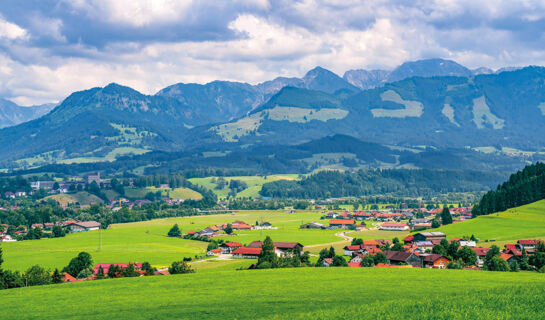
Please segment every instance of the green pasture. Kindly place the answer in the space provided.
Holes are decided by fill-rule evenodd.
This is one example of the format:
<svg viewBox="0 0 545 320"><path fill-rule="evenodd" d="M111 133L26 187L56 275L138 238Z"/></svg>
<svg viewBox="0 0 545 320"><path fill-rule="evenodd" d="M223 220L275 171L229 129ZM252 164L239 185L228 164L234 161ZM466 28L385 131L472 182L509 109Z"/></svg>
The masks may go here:
<svg viewBox="0 0 545 320"><path fill-rule="evenodd" d="M202 199L202 195L198 192L191 189L182 187L173 189L167 188L145 187L147 188L125 188L125 194L127 198L134 199L144 199L147 193L151 192L155 193L161 191L162 195L166 197L168 195L174 199Z"/></svg>
<svg viewBox="0 0 545 320"><path fill-rule="evenodd" d="M264 183L280 180L294 180L298 179L298 174L283 174L281 175L255 176L241 176L223 177L228 182L234 179L244 181L248 186L248 188L237 194L237 198L246 197L250 197L255 198L260 197L259 192ZM190 182L211 190L220 198L227 198L230 191L227 185L222 189L216 189L217 184L212 182L212 179L216 179L219 177L207 177L205 178L193 178L189 179Z"/></svg>
<svg viewBox="0 0 545 320"><path fill-rule="evenodd" d="M73 204L78 203L81 205L89 205L93 203L102 204L104 201L96 196L85 191L79 191L81 192L66 194L57 194L46 197L45 199L51 199L56 201L60 204L66 206L71 203Z"/></svg>
<svg viewBox="0 0 545 320"><path fill-rule="evenodd" d="M165 237L168 231L176 222L185 234L190 231L199 231L208 226L241 220L253 225L257 221L268 221L278 228L274 230L235 231L236 235L223 237L227 241L235 241L246 244L256 240L263 240L268 234L275 241L288 241L299 242L306 245L334 242L342 240L334 235L338 231L332 230L303 230L299 229L300 224L319 220L321 213L304 212L291 214L287 214L280 211L246 211L237 213L162 219L140 222L113 225L107 230L102 231L102 248L99 252L99 231L94 231L70 234L63 238L46 239L3 243L2 247L4 251L4 268L9 269L24 270L33 265L38 264L48 268L61 268L67 265L69 261L81 251L86 251L92 254L95 262L140 262L147 261L156 266L165 266L176 260L197 255L204 255L207 243L199 241L195 241Z"/></svg>
<svg viewBox="0 0 545 320"><path fill-rule="evenodd" d="M513 243L520 239L545 239L545 199L531 204L511 209L506 211L478 217L470 220L453 224L430 230L444 232L448 238L468 236L474 235L481 240L478 246L490 246L495 244L501 247L506 243Z"/></svg>
<svg viewBox="0 0 545 320"><path fill-rule="evenodd" d="M282 269L210 272L200 272L182 275L113 279L14 289L0 291L0 305L5 319L220 319L487 319L543 319L543 305L545 301L545 275L536 273L507 273L476 271L419 269L357 268L297 268Z"/></svg>

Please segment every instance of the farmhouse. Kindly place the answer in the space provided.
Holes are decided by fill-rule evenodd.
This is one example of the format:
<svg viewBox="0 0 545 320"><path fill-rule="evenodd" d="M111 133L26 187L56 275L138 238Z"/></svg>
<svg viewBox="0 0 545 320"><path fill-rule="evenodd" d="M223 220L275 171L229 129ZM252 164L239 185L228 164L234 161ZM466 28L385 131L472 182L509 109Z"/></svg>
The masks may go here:
<svg viewBox="0 0 545 320"><path fill-rule="evenodd" d="M389 262L389 264L399 265L404 264L409 264L413 266L414 267L422 267L422 260L416 255L414 253L406 252L391 251L387 250L388 251L384 251L384 253Z"/></svg>
<svg viewBox="0 0 545 320"><path fill-rule="evenodd" d="M431 241L432 243L436 243L433 241L439 241L443 239L446 239L446 235L444 233L440 232L421 232L423 233L418 233L414 235L413 241Z"/></svg>
<svg viewBox="0 0 545 320"><path fill-rule="evenodd" d="M471 247L476 247L476 241L470 241L462 240L460 241L459 242L460 246L462 247L466 246Z"/></svg>
<svg viewBox="0 0 545 320"><path fill-rule="evenodd" d="M445 269L448 264L450 261L449 259L440 254L421 254L420 257L422 260L422 264L424 268L428 268Z"/></svg>
<svg viewBox="0 0 545 320"><path fill-rule="evenodd" d="M261 247L241 247L233 251L233 258L249 258L251 259L258 258L261 253L262 249Z"/></svg>
<svg viewBox="0 0 545 320"><path fill-rule="evenodd" d="M70 229L71 232L77 232L90 231L97 230L99 229L101 225L99 222L93 221L85 221L81 222L71 222L65 226Z"/></svg>
<svg viewBox="0 0 545 320"><path fill-rule="evenodd" d="M530 250L534 250L538 242L538 240L519 240L518 239L517 244L521 249Z"/></svg>
<svg viewBox="0 0 545 320"><path fill-rule="evenodd" d="M277 228L273 227L271 223L267 222L263 222L259 224L256 224L253 228L252 226L252 230L260 230L271 229L275 229Z"/></svg>
<svg viewBox="0 0 545 320"><path fill-rule="evenodd" d="M385 222L384 224L383 222L379 228L380 230L395 231L402 231L409 230L409 225L405 223L399 223Z"/></svg>
<svg viewBox="0 0 545 320"><path fill-rule="evenodd" d="M218 249L212 249L208 251L207 252L207 256L213 256L218 255L222 253L222 249L220 248L216 248Z"/></svg>
<svg viewBox="0 0 545 320"><path fill-rule="evenodd" d="M351 219L346 220L342 220L338 219L339 220L330 220L329 223L330 228L350 229L355 229L355 220Z"/></svg>
<svg viewBox="0 0 545 320"><path fill-rule="evenodd" d="M226 254L231 253L235 250L243 245L237 242L227 242L220 245L221 250L221 254L222 253Z"/></svg>
<svg viewBox="0 0 545 320"><path fill-rule="evenodd" d="M252 226L245 223L245 222L240 221L236 221L231 224L231 228L234 230L251 230L252 228Z"/></svg>
<svg viewBox="0 0 545 320"><path fill-rule="evenodd" d="M344 255L347 256L351 256L358 253L361 253L361 245L348 245L350 246L346 246L342 249L344 249Z"/></svg>
<svg viewBox="0 0 545 320"><path fill-rule="evenodd" d="M312 222L310 223L301 225L300 228L301 229L326 229L326 226L322 224L316 222Z"/></svg>
<svg viewBox="0 0 545 320"><path fill-rule="evenodd" d="M299 251L297 252L301 253L303 249L303 245L299 243L295 242L274 242L275 250L276 255L280 257L283 256L289 255L294 252ZM248 247L255 248L261 248L263 244L263 241L252 241L248 246Z"/></svg>
<svg viewBox="0 0 545 320"><path fill-rule="evenodd" d="M489 248L472 247L472 249L476 252L477 256L477 264L478 266L482 266L484 264L484 260L489 249Z"/></svg>

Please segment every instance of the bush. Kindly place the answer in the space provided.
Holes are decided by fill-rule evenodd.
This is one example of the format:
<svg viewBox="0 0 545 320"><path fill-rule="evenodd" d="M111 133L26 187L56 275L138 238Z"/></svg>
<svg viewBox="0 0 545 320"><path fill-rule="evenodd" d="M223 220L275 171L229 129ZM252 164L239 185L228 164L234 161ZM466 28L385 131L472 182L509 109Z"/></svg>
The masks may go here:
<svg viewBox="0 0 545 320"><path fill-rule="evenodd" d="M48 271L41 267L37 265L31 267L25 272L24 277L24 281L26 286L33 286L50 284L52 280L51 279L50 274Z"/></svg>
<svg viewBox="0 0 545 320"><path fill-rule="evenodd" d="M176 224L169 230L168 235L168 237L181 237L182 233L178 226L178 224Z"/></svg>
<svg viewBox="0 0 545 320"><path fill-rule="evenodd" d="M173 262L171 266L168 270L170 274L178 274L193 273L196 271L190 268L192 267L189 265L184 261L176 261L178 262Z"/></svg>
<svg viewBox="0 0 545 320"><path fill-rule="evenodd" d="M81 270L78 274L76 278L79 279L84 279L90 277L93 273L93 271L87 268L82 270Z"/></svg>

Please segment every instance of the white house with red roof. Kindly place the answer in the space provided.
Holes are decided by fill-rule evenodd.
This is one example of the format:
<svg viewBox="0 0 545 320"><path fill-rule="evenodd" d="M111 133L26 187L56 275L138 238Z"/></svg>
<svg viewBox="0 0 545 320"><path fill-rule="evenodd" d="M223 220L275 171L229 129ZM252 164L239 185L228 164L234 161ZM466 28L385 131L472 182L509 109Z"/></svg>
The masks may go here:
<svg viewBox="0 0 545 320"><path fill-rule="evenodd" d="M380 225L379 230L394 231L404 231L409 230L409 225L406 223L405 223L385 222Z"/></svg>
<svg viewBox="0 0 545 320"><path fill-rule="evenodd" d="M261 253L262 249L261 247L240 247L233 251L233 258L245 258L254 259L258 258Z"/></svg>

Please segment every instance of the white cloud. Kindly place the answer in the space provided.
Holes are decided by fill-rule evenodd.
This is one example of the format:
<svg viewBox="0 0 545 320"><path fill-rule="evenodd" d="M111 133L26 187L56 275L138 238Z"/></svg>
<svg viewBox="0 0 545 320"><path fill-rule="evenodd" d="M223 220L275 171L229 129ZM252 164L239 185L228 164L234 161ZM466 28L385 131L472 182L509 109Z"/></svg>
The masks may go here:
<svg viewBox="0 0 545 320"><path fill-rule="evenodd" d="M14 39L18 39L25 38L27 35L27 31L17 25L4 20L1 16L0 18L0 38Z"/></svg>

